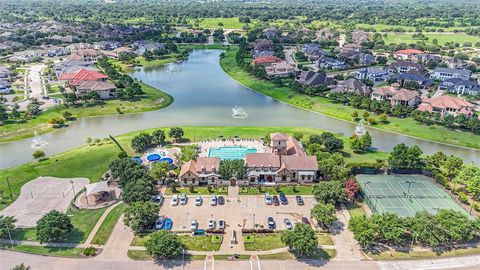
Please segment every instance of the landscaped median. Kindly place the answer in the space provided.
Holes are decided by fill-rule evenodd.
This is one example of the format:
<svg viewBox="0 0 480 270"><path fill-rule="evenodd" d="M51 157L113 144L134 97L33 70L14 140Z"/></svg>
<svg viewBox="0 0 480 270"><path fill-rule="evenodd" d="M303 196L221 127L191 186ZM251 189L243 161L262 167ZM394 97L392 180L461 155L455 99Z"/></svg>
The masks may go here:
<svg viewBox="0 0 480 270"><path fill-rule="evenodd" d="M210 235L197 236L185 235L178 235L179 238L186 250L199 251L218 251L220 248L222 240L222 236ZM135 236L131 244L133 246L144 246L150 237L149 238L149 234L144 236Z"/></svg>
<svg viewBox="0 0 480 270"><path fill-rule="evenodd" d="M120 217L123 213L126 207L126 205L122 203L121 204L112 209L108 214L103 221L103 222L93 238L91 242L91 244L102 245L106 244L117 222L121 222Z"/></svg>
<svg viewBox="0 0 480 270"><path fill-rule="evenodd" d="M14 244L13 246L9 244L0 244L0 249L4 249L9 250L21 252L35 254L52 256L59 257L68 257L72 258L79 257L83 257L83 248L58 247L33 246L31 245L20 245Z"/></svg>
<svg viewBox="0 0 480 270"><path fill-rule="evenodd" d="M351 122L352 116L352 112L356 111L362 114L361 111L352 107L333 103L326 98L317 96L310 96L296 92L285 86L279 87L272 82L258 79L238 67L236 63L236 54L239 47L231 47L220 60L221 66L226 73L234 79L245 86L255 91L274 98L280 101L305 109L324 114L344 121ZM406 135L432 141L472 148L480 148L479 140L474 140L475 135L471 133L451 130L441 126L434 125L428 126L421 124L410 118L406 118L402 119L390 116L388 124L380 124L373 127L378 129Z"/></svg>

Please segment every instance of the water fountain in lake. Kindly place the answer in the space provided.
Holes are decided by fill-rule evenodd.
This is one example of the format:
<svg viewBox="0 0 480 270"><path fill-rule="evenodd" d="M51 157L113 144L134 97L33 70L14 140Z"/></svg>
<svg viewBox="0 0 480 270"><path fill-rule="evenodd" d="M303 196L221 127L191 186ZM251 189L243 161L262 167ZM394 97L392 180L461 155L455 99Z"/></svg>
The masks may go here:
<svg viewBox="0 0 480 270"><path fill-rule="evenodd" d="M240 119L244 119L248 118L248 114L246 112L242 107L237 106L232 108L232 117L235 118Z"/></svg>
<svg viewBox="0 0 480 270"><path fill-rule="evenodd" d="M364 125L364 121L362 118L359 123L360 124L356 126L355 130L355 134L358 136L363 136L366 132Z"/></svg>
<svg viewBox="0 0 480 270"><path fill-rule="evenodd" d="M44 139L40 137L36 131L34 131L34 139L33 137L31 147L35 149L41 149L47 146L49 144Z"/></svg>
<svg viewBox="0 0 480 270"><path fill-rule="evenodd" d="M176 72L177 70L177 65L174 64L176 63L168 63L167 66L168 71L171 73Z"/></svg>

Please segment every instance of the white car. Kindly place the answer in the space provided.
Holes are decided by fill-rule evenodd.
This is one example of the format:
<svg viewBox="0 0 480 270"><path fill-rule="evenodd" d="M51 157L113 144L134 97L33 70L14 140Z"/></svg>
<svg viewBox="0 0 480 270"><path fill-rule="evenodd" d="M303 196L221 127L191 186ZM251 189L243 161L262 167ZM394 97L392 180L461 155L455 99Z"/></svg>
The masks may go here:
<svg viewBox="0 0 480 270"><path fill-rule="evenodd" d="M175 194L175 196L174 194L171 200L171 205L173 206L177 206L179 202L178 195Z"/></svg>
<svg viewBox="0 0 480 270"><path fill-rule="evenodd" d="M198 224L197 220L193 219L191 222L191 230L194 231L198 228Z"/></svg>
<svg viewBox="0 0 480 270"><path fill-rule="evenodd" d="M215 225L216 225L215 219L211 218L209 219L208 220L208 229L215 229Z"/></svg>
<svg viewBox="0 0 480 270"><path fill-rule="evenodd" d="M195 205L197 206L201 206L203 201L201 196L197 196L195 200Z"/></svg>
<svg viewBox="0 0 480 270"><path fill-rule="evenodd" d="M284 221L284 225L287 230L291 230L293 229L293 225L289 219L287 218L285 218Z"/></svg>
<svg viewBox="0 0 480 270"><path fill-rule="evenodd" d="M269 193L265 193L265 204L270 205L272 204L272 198L270 194Z"/></svg>
<svg viewBox="0 0 480 270"><path fill-rule="evenodd" d="M225 220L223 219L219 219L218 222L218 228L221 229L225 229L226 225Z"/></svg>
<svg viewBox="0 0 480 270"><path fill-rule="evenodd" d="M185 193L182 193L180 197L180 204L182 205L186 205L187 203L187 197Z"/></svg>
<svg viewBox="0 0 480 270"><path fill-rule="evenodd" d="M217 204L217 197L214 193L211 198L211 200L210 205L212 206L216 206Z"/></svg>

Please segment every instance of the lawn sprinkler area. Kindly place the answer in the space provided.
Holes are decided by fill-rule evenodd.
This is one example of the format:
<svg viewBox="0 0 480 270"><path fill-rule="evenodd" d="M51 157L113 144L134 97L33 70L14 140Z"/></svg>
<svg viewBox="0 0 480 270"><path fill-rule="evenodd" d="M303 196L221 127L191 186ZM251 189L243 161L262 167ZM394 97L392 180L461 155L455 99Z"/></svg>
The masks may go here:
<svg viewBox="0 0 480 270"><path fill-rule="evenodd" d="M441 209L451 209L468 214L463 208L452 199L448 193L434 183L431 178L421 175L357 175L356 178L361 187L361 191L367 204L374 213L392 212L404 217L409 217L413 216L420 211L425 210L435 215Z"/></svg>

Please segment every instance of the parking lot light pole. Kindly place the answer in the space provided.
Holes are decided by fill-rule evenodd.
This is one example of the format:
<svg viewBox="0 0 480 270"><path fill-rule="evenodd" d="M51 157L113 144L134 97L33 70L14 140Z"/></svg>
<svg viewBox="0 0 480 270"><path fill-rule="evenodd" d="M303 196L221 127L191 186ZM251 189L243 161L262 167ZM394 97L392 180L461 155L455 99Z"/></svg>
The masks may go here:
<svg viewBox="0 0 480 270"><path fill-rule="evenodd" d="M182 248L182 270L184 270L184 261L185 249Z"/></svg>

